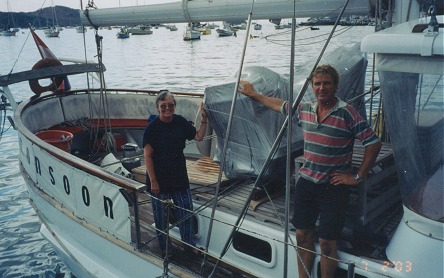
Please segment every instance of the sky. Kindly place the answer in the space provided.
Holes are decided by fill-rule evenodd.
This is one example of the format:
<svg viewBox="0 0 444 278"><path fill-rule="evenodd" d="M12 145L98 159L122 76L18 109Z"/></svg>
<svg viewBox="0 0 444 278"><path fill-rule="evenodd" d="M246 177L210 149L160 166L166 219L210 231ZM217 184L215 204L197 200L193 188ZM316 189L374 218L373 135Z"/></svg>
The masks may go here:
<svg viewBox="0 0 444 278"><path fill-rule="evenodd" d="M64 6L76 9L81 9L80 0L0 0L0 11L8 11L8 3L9 5L9 9L13 12L32 12L38 10L43 7L50 7L52 2L54 6ZM94 0L95 5L99 8L117 7L122 6L143 5L164 3L181 1L179 0ZM82 2L83 8L88 4L88 0L81 0Z"/></svg>

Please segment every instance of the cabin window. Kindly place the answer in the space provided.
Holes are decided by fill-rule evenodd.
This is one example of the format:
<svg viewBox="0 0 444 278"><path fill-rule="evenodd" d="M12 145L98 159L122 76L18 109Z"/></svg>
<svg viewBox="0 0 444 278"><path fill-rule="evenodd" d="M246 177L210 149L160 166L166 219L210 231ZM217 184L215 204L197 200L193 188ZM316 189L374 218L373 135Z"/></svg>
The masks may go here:
<svg viewBox="0 0 444 278"><path fill-rule="evenodd" d="M270 244L266 241L251 236L244 233L239 232L235 232L233 239L233 246L235 250L269 263L272 261L272 248Z"/></svg>

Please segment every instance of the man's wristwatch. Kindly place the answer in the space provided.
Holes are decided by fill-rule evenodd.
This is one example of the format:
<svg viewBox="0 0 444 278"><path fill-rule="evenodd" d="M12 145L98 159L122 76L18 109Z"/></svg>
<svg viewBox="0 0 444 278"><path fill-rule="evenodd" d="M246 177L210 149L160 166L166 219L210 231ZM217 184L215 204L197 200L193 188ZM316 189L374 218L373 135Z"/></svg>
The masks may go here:
<svg viewBox="0 0 444 278"><path fill-rule="evenodd" d="M354 176L354 178L356 181L361 182L362 180L362 179L357 172Z"/></svg>

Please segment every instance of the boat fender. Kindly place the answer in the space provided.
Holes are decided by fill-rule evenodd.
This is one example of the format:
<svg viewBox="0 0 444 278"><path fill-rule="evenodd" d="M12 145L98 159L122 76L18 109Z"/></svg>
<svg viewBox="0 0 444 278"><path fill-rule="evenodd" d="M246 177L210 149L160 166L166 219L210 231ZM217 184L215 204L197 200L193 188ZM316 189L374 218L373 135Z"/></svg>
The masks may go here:
<svg viewBox="0 0 444 278"><path fill-rule="evenodd" d="M62 76L56 76L51 78L51 82L52 83L47 86L41 86L39 83L39 79L35 79L29 80L29 84L32 91L37 95L39 95L44 92L57 90L62 83L64 79L64 76L60 75ZM40 60L31 68L34 69L38 69L50 67L55 66L59 66L63 64L59 61L59 60L51 58L44 58Z"/></svg>

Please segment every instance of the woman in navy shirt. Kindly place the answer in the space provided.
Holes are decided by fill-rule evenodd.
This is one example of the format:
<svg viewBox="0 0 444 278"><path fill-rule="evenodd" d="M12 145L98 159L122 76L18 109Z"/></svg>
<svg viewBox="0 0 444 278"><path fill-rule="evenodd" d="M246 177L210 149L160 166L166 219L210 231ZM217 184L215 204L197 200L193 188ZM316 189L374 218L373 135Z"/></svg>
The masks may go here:
<svg viewBox="0 0 444 278"><path fill-rule="evenodd" d="M165 256L166 246L166 240L165 231L168 227L168 221L165 207L162 201L172 199L175 205L180 208L175 210L182 241L190 245L185 247L186 250L192 250L193 253L198 254L198 250L191 247L195 247L193 224L193 218L189 215L193 208L186 165L186 160L183 152L186 140L194 140L199 141L203 140L206 131L207 117L202 103L200 108L201 114L201 121L199 130L196 130L192 123L180 115L174 114L176 106L176 102L172 93L166 90L161 90L156 99L156 107L160 115L150 122L146 128L143 139L144 154L147 176L147 190L152 194L152 203L154 218L160 246Z"/></svg>

